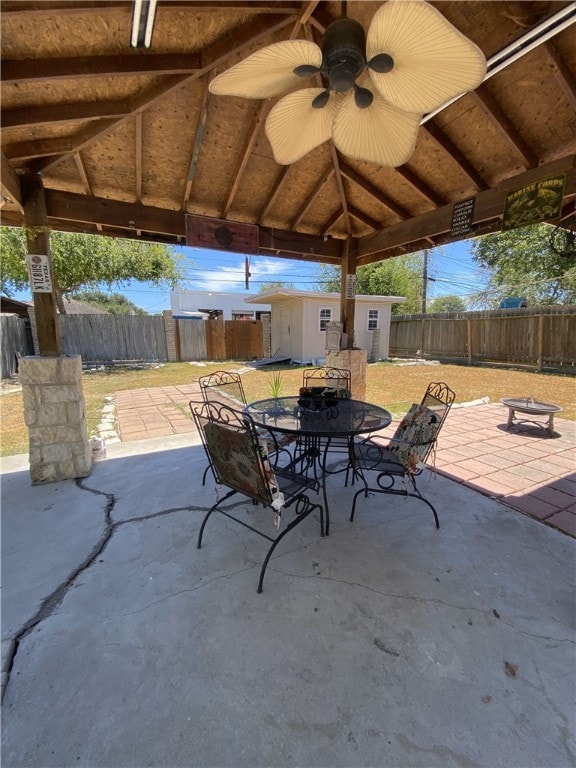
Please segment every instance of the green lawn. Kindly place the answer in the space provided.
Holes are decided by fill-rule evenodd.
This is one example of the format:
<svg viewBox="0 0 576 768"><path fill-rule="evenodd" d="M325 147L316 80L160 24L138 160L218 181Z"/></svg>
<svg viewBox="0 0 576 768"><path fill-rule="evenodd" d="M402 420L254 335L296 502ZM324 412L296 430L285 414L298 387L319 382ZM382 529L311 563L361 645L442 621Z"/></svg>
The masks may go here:
<svg viewBox="0 0 576 768"><path fill-rule="evenodd" d="M413 402L419 402L429 381L444 381L455 391L457 403L467 402L488 396L492 402L507 396L530 396L543 401L556 403L564 408L563 418L576 420L576 378L572 377L492 368L449 365L399 365L391 363L368 364L366 400L382 405L395 414L403 414ZM246 367L245 363L226 361L226 363L210 363L202 366L185 363L169 363L156 368L136 370L117 369L84 374L83 381L89 434L94 434L99 422L106 397L122 390L166 386L188 383L216 370ZM21 391L0 396L1 444L0 455L6 456L28 452L28 435L24 423ZM282 374L282 394L297 393L302 381L302 367L278 365L253 370L242 377L248 401L269 397L272 373L279 370Z"/></svg>

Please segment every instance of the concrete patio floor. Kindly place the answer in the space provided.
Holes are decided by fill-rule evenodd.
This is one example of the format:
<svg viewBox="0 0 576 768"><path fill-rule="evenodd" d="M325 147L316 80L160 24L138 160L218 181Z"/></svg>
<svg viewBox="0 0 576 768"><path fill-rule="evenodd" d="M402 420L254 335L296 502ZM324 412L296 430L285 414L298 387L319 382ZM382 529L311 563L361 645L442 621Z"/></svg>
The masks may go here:
<svg viewBox="0 0 576 768"><path fill-rule="evenodd" d="M421 477L421 488L437 507L442 528L436 532L430 510L418 500L379 496L360 500L354 524L347 522L353 489L343 487L341 475L330 479L331 536L321 539L317 519L308 518L280 544L270 564L261 596L255 592L265 542L219 515L209 521L202 550L196 550L196 535L206 507L214 500L215 486L199 484L206 459L194 433L108 445L108 458L97 463L87 479L31 487L25 456L2 461L3 623L3 766L109 768L171 767L338 766L461 766L561 768L575 764L574 687L576 668L574 624L575 539L439 473ZM241 503L247 515L268 516L264 509ZM457 435L447 424L446 438Z"/></svg>
<svg viewBox="0 0 576 768"><path fill-rule="evenodd" d="M543 522L576 537L576 422L555 418L555 437L551 438L539 425L517 424L510 431L506 427L508 409L500 403L489 403L463 407L453 407L441 432L435 464L438 471ZM153 437L192 433L196 430L189 416L189 400L201 398L199 387L195 382L186 385L125 391L115 394L115 414L119 436L122 442ZM396 427L394 422L382 435L388 438Z"/></svg>

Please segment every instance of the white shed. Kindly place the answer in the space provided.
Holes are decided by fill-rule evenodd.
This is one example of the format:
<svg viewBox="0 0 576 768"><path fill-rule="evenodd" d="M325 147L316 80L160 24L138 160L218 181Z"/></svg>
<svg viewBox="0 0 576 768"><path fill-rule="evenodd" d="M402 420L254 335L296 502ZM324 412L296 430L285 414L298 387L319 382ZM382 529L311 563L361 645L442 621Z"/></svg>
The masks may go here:
<svg viewBox="0 0 576 768"><path fill-rule="evenodd" d="M285 355L297 362L308 363L313 360L324 358L326 354L326 326L328 322L340 320L340 293L312 292L283 289L258 294L257 301L270 303L271 308L271 348L273 356ZM355 346L367 350L368 358L372 360L384 359L388 358L391 309L392 304L405 302L405 297L389 296L357 295L356 299L354 336ZM373 344L375 330L380 331L377 335L377 344ZM248 304L257 299L246 298Z"/></svg>

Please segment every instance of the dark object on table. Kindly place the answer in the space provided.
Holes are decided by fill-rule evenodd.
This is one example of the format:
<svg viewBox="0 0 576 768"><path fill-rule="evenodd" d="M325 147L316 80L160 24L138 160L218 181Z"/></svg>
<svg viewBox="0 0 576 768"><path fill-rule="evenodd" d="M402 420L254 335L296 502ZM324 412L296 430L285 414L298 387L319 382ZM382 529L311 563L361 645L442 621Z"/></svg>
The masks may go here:
<svg viewBox="0 0 576 768"><path fill-rule="evenodd" d="M204 529L212 513L217 511L271 542L261 568L257 591L261 594L266 568L273 552L280 541L298 524L314 511L319 510L321 535L324 530L324 507L320 504L311 502L305 491L319 492L318 480L307 478L285 467L271 467L265 441L249 415L222 404L201 402L190 402L191 411L216 480L220 484L230 489L224 496L211 506L204 518L199 531L197 547L201 548ZM256 528L238 517L231 510L221 507L227 500L239 493L272 510L275 518L277 536ZM280 532L283 514L293 506L295 517Z"/></svg>
<svg viewBox="0 0 576 768"><path fill-rule="evenodd" d="M303 373L303 387L311 391L318 389L322 391L328 388L335 390L336 396L340 399L351 398L351 372L347 369L341 369L330 367L316 367L318 368L305 369Z"/></svg>
<svg viewBox="0 0 576 768"><path fill-rule="evenodd" d="M557 405L535 400L531 397L518 397L514 398L504 398L500 401L508 407L508 415L507 428L510 429L515 423L532 423L546 430L550 437L554 437L554 415L563 411L563 408ZM515 416L516 412L533 416L539 415L548 417L547 422L543 423L532 419L520 419Z"/></svg>
<svg viewBox="0 0 576 768"><path fill-rule="evenodd" d="M411 496L419 499L429 506L434 515L436 528L439 528L439 520L434 506L422 496L416 484L416 476L423 471L427 459L436 445L438 435L454 400L455 394L446 384L433 382L428 387L420 404L414 404L402 420L388 444L384 446L369 439L355 445L356 475L362 479L365 487L354 495L350 520L353 522L357 498L363 493L366 497L369 492ZM375 473L374 481L370 482L367 478L371 473ZM394 487L397 479L401 482L402 487Z"/></svg>

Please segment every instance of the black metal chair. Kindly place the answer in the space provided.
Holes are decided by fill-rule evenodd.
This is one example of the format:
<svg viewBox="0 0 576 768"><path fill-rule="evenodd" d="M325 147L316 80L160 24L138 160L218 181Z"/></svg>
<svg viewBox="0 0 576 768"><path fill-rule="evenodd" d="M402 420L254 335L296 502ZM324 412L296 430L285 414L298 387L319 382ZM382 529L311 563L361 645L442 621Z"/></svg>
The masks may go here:
<svg viewBox="0 0 576 768"><path fill-rule="evenodd" d="M315 387L322 387L334 390L336 399L351 399L351 371L348 369L343 369L331 367L317 367L303 370L303 387L311 389ZM343 460L347 460L354 441L353 437L349 440L336 438L331 440L327 449L332 457L336 453L342 454ZM346 474L346 486L348 482L348 471Z"/></svg>
<svg viewBox="0 0 576 768"><path fill-rule="evenodd" d="M342 369L330 367L317 367L303 370L303 387L321 387L330 388L336 390L336 397L341 398L351 398L351 371L347 369Z"/></svg>
<svg viewBox="0 0 576 768"><path fill-rule="evenodd" d="M437 530L439 526L438 514L430 501L423 497L416 483L416 477L421 474L431 453L435 448L439 433L453 403L456 395L444 382L432 382L428 387L420 404L413 404L398 426L394 434L386 446L369 439L356 444L354 448L354 474L363 480L364 487L354 495L350 521L354 520L357 498L364 493L365 498L370 493L384 493L416 497L429 506L433 513ZM397 480L402 487L394 487ZM375 475L374 481L367 479Z"/></svg>
<svg viewBox="0 0 576 768"><path fill-rule="evenodd" d="M315 480L303 477L283 467L271 467L267 454L266 443L256 429L250 416L226 405L207 402L190 402L191 410L217 483L231 489L210 507L202 522L198 536L197 547L201 548L205 526L212 514L217 511L271 542L261 567L257 591L261 594L266 567L276 547L287 534L313 512L318 509L320 516L321 536L324 531L324 509L321 504L312 502L307 495L308 491L318 493L320 484ZM221 506L235 494L241 494L272 510L277 535L273 536L269 532L255 527ZM296 516L282 528L284 513L292 508Z"/></svg>
<svg viewBox="0 0 576 768"><path fill-rule="evenodd" d="M199 377L198 381L200 386L202 397L205 402L213 402L226 404L232 407L241 407L247 404L242 381L240 374L235 372L221 370L211 374Z"/></svg>

